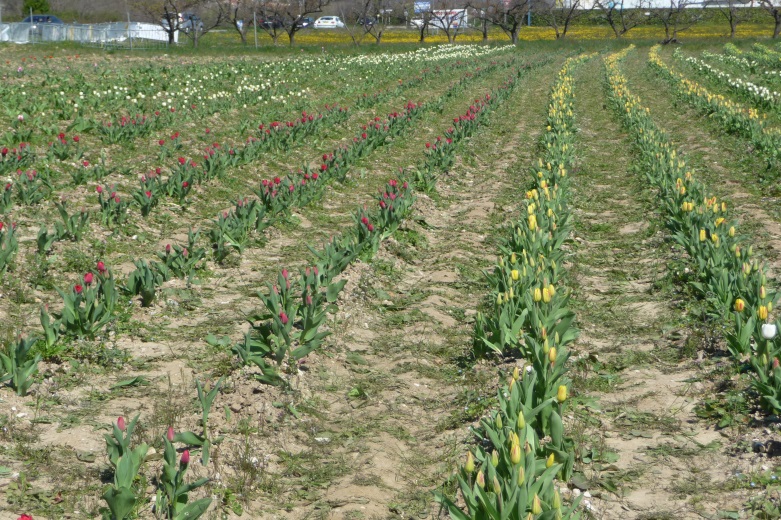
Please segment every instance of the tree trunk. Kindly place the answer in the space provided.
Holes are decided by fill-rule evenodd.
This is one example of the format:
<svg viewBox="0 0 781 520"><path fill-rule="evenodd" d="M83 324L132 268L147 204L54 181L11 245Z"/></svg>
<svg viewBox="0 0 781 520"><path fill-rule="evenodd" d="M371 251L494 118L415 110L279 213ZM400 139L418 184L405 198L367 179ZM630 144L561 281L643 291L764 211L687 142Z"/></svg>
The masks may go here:
<svg viewBox="0 0 781 520"><path fill-rule="evenodd" d="M781 33L781 11L779 11L775 13L774 18L775 22L774 26L773 39L777 39Z"/></svg>
<svg viewBox="0 0 781 520"><path fill-rule="evenodd" d="M425 24L423 24L420 29L420 32L419 43L424 43L425 41L425 36L426 28Z"/></svg>
<svg viewBox="0 0 781 520"><path fill-rule="evenodd" d="M488 41L488 27L487 20L483 20L483 24L482 33L483 38L482 39L483 43L487 43Z"/></svg>
<svg viewBox="0 0 781 520"><path fill-rule="evenodd" d="M730 21L730 38L734 38L736 34L736 29L738 22L737 18L733 17Z"/></svg>
<svg viewBox="0 0 781 520"><path fill-rule="evenodd" d="M289 46L293 46L295 42L295 39L296 31L294 30L288 33L289 39ZM275 32L275 34L273 40L276 46L277 42L278 37Z"/></svg>
<svg viewBox="0 0 781 520"><path fill-rule="evenodd" d="M518 41L518 29L513 29L510 34L511 38L511 41L513 45L517 45Z"/></svg>

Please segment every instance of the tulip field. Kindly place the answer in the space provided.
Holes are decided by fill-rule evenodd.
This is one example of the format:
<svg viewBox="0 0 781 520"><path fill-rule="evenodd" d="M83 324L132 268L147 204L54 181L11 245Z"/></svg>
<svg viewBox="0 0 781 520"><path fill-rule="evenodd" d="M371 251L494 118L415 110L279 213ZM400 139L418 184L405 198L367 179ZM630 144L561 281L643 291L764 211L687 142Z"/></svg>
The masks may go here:
<svg viewBox="0 0 781 520"><path fill-rule="evenodd" d="M0 88L0 519L59 518L586 519L781 518L781 347L778 293L781 259L781 45L766 41L707 42L673 47L619 41L436 46L365 53L329 51L223 56L140 56L41 48L4 48Z"/></svg>

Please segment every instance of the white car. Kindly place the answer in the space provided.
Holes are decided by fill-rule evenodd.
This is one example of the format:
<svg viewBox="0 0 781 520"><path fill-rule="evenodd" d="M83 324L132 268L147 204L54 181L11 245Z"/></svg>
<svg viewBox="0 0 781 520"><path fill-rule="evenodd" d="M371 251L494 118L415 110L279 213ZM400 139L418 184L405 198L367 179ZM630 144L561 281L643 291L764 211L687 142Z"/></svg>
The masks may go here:
<svg viewBox="0 0 781 520"><path fill-rule="evenodd" d="M317 19L314 23L314 28L319 29L342 28L346 27L339 17L335 16L325 16Z"/></svg>

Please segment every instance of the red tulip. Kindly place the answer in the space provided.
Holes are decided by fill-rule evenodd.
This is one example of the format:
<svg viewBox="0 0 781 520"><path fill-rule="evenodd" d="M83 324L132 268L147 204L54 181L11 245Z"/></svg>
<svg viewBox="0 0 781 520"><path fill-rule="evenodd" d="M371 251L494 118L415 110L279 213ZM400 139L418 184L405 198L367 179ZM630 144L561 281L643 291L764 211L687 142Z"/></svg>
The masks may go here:
<svg viewBox="0 0 781 520"><path fill-rule="evenodd" d="M180 157L179 156L178 161L180 165L184 165L186 163L186 159L184 157Z"/></svg>
<svg viewBox="0 0 781 520"><path fill-rule="evenodd" d="M30 515L26 514L22 514L17 520L33 520L33 517Z"/></svg>
<svg viewBox="0 0 781 520"><path fill-rule="evenodd" d="M126 427L125 421L124 417L120 416L117 420L117 426L119 430L124 431L125 431Z"/></svg>
<svg viewBox="0 0 781 520"><path fill-rule="evenodd" d="M102 187L98 185L97 187L96 185L96 191L99 195L100 194L103 192L103 188Z"/></svg>
<svg viewBox="0 0 781 520"><path fill-rule="evenodd" d="M76 294L82 294L83 288L81 285L78 284L74 286L74 290Z"/></svg>
<svg viewBox="0 0 781 520"><path fill-rule="evenodd" d="M74 142L78 143L80 140L79 136L74 136L73 139Z"/></svg>
<svg viewBox="0 0 781 520"><path fill-rule="evenodd" d="M104 262L102 261L98 261L96 267L100 274L104 274L106 272L106 268Z"/></svg>
<svg viewBox="0 0 781 520"><path fill-rule="evenodd" d="M285 325L287 324L289 320L288 317L284 311L281 311L279 315L280 320L284 326Z"/></svg>
<svg viewBox="0 0 781 520"><path fill-rule="evenodd" d="M189 450L185 450L182 454L181 461L181 465L186 467L189 463L190 459L190 455Z"/></svg>
<svg viewBox="0 0 781 520"><path fill-rule="evenodd" d="M91 285L94 276L92 272L89 272L84 275L84 281L87 286Z"/></svg>
<svg viewBox="0 0 781 520"><path fill-rule="evenodd" d="M167 433L167 439L172 442L174 438L174 431L173 427L169 427Z"/></svg>

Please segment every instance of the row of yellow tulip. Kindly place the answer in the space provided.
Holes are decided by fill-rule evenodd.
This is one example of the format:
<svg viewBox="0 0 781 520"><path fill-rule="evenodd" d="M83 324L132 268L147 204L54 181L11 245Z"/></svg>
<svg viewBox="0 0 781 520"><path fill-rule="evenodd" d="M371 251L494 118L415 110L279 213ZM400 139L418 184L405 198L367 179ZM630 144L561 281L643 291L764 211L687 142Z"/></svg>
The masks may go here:
<svg viewBox="0 0 781 520"><path fill-rule="evenodd" d="M621 115L625 125L633 136L640 155L641 166L649 181L657 190L666 223L671 232L671 239L687 253L690 259L691 269L687 284L706 302L711 319L730 322L725 325L727 345L737 364L748 361L753 371L753 386L767 409L775 413L781 412L781 370L778 358L781 353L781 342L777 335L778 321L772 322L771 315L779 294L768 289L765 268L753 258L753 248L746 244L748 237L741 236L736 230L737 223L726 203L709 194L708 187L696 179L663 131L654 124L648 108L642 107L640 100L629 92L626 80L618 67L621 60L631 48L604 58L611 99Z"/></svg>
<svg viewBox="0 0 781 520"><path fill-rule="evenodd" d="M781 169L781 129L771 127L766 123L767 116L756 109L742 105L722 95L714 94L698 83L687 78L667 65L661 58L659 52L661 47L658 45L651 48L649 52L649 63L656 72L674 86L678 95L700 111L709 114L723 126L726 131L740 135L750 140L755 147L760 150L767 161L768 169L773 171L776 176Z"/></svg>
<svg viewBox="0 0 781 520"><path fill-rule="evenodd" d="M573 89L572 67L591 56L584 55L568 59L559 73L551 94L546 131L543 138L544 154L535 168L520 218L511 227L509 236L500 247L501 253L497 264L488 277L492 287L492 311L478 314L475 337L476 354L518 355L526 364L525 368L516 367L498 394L498 406L473 431L477 441L457 476L462 497L467 509L467 514L449 497L438 495L439 500L447 506L452 519L572 518L578 503L563 505L556 482L571 478L574 461L574 443L564 433L562 411L569 394L566 363L569 356L568 345L577 335L565 290L557 289L563 261L562 244L571 232L567 175L574 161Z"/></svg>

